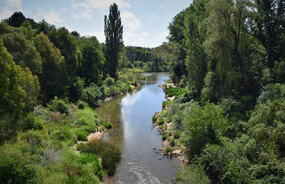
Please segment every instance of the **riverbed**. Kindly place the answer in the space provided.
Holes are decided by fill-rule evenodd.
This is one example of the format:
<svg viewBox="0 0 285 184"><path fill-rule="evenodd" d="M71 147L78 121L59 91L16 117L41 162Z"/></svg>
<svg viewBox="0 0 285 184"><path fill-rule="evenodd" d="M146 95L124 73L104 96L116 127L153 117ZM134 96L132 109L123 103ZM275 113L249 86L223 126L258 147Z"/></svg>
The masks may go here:
<svg viewBox="0 0 285 184"><path fill-rule="evenodd" d="M117 146L122 152L122 161L117 166L116 174L112 177L104 176L104 183L109 184L113 183L118 184L136 184L134 183L145 184L173 183L177 167L177 161L166 157L160 154L158 149L163 146L161 136L153 125L152 122L152 117L155 112L161 111L162 107L162 102L166 99L163 90L158 86L165 83L165 80L169 79L169 75L166 73L149 73L144 75L146 78L143 85L132 92L120 97L105 103L95 110L99 115L101 119L111 122L113 126L106 134L105 132L103 139Z"/></svg>

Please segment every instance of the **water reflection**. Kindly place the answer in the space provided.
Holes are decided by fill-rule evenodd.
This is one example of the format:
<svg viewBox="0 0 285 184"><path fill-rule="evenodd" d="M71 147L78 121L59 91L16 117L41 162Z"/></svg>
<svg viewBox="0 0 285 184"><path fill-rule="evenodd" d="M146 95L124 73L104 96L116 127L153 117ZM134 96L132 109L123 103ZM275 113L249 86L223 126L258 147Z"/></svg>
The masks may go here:
<svg viewBox="0 0 285 184"><path fill-rule="evenodd" d="M105 104L96 110L100 117L106 118L111 121L114 125L110 132L108 132L103 138L120 147L123 153L123 157L113 178L105 178L104 183L171 183L176 171L174 165L177 163L173 160L168 159L157 153L153 148L158 148L162 146L161 137L155 128L153 130L152 119L153 114L161 110L162 101L165 100L163 90L157 86L164 83L164 80L168 79L168 74L162 73L154 73L150 74L146 74L146 80L141 89L125 96L111 101Z"/></svg>

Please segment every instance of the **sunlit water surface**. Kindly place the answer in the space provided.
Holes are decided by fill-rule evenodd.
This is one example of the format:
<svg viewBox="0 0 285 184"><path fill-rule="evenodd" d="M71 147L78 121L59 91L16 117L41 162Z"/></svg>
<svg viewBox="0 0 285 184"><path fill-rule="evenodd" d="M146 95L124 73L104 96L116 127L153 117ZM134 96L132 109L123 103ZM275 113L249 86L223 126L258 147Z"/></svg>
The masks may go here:
<svg viewBox="0 0 285 184"><path fill-rule="evenodd" d="M111 177L104 176L104 183L129 184L146 184L173 183L177 166L176 160L167 158L158 153L152 148L160 148L162 144L161 136L153 126L152 121L152 117L155 112L161 111L162 103L165 99L163 90L158 86L164 83L170 76L166 73L152 73L148 74L145 74L146 79L141 88L136 90L130 94L111 100L95 110L99 115L101 119L109 121L113 124L113 128L104 134L104 140L108 141L115 145L121 149L123 157L117 168L115 175Z"/></svg>

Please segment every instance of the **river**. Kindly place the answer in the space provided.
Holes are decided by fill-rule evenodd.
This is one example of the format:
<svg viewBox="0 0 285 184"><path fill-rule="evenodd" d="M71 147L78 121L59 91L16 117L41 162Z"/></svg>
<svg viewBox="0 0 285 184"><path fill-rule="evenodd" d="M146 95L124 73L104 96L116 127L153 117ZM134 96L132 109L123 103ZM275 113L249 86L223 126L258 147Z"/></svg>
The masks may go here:
<svg viewBox="0 0 285 184"><path fill-rule="evenodd" d="M155 112L161 111L162 107L162 103L165 99L163 90L158 86L165 83L169 76L167 73L150 73L144 75L146 79L141 87L128 94L105 103L95 110L99 115L102 120L106 120L111 122L113 126L106 134L105 132L103 139L117 146L122 152L122 160L118 165L115 175L111 177L104 176L104 183L127 184L146 184L173 183L177 166L176 160L168 158L158 153L157 154L158 148L162 147L162 143L161 136L153 126L152 121L152 117Z"/></svg>

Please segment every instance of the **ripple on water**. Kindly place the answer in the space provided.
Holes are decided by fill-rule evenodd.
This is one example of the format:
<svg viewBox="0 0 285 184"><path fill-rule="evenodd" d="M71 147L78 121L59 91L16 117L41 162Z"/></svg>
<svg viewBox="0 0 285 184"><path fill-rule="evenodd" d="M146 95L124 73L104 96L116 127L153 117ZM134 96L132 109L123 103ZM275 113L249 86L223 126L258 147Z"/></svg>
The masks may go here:
<svg viewBox="0 0 285 184"><path fill-rule="evenodd" d="M134 183L137 184L161 184L161 183L157 177L153 176L148 167L145 167L141 165L138 164L140 163L128 163L124 166L122 166L121 171L125 173L123 174L119 174L115 179L115 183L118 184Z"/></svg>

